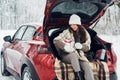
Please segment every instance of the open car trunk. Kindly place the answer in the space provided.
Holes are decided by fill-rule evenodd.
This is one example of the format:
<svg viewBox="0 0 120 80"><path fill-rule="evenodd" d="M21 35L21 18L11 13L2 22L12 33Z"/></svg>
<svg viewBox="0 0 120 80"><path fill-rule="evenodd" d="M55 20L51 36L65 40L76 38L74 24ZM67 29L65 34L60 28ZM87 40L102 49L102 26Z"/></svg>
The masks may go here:
<svg viewBox="0 0 120 80"><path fill-rule="evenodd" d="M52 28L53 29L57 27L64 28L68 27L69 26L68 21L69 21L69 17L73 14L76 14L80 16L81 17L82 25L86 28L87 28L92 24L98 20L102 15L103 17L103 15L108 7L113 4L115 0L48 0L46 4L45 13L44 21L43 26L43 33L44 35L48 35L48 31ZM45 42L48 42L48 38L49 37L45 36L44 37Z"/></svg>
<svg viewBox="0 0 120 80"><path fill-rule="evenodd" d="M76 14L80 16L82 20L82 24L85 28L89 28L89 26L93 24L95 22L101 17L103 16L107 8L113 4L115 0L48 0L47 5L46 3L46 8L44 22L44 34L47 35L45 39L47 40L45 41L48 41L49 46L53 52L54 56L58 58L60 61L61 59L61 58L57 51L57 50L54 44L53 43L53 39L57 36L65 29L69 26L68 21L69 21L69 17L73 14ZM105 42L104 45L96 38L95 38L97 34L96 32L91 29L88 29L88 31L90 34L92 40L93 38L90 52L92 52L92 50L95 54L96 52L96 51L100 49L104 49L106 46L108 51L109 50L111 49L111 43L109 43ZM116 61L108 61L111 62L112 68L115 68L113 63L115 62L116 65ZM113 72L116 70L112 69L112 73ZM106 61L107 58L106 57L104 61ZM113 57L111 52L111 55L109 55ZM91 56L94 57L95 57L95 55Z"/></svg>
<svg viewBox="0 0 120 80"><path fill-rule="evenodd" d="M87 28L92 24L98 20L101 16L103 16L104 13L109 6L113 4L116 0L47 0L45 11L45 14L43 26L44 27L43 30L44 35L48 35L48 36L44 36L45 41L47 42L51 42L53 39L53 38L49 40L49 31L51 29L61 28L61 30L58 30L56 32L55 36L52 37L54 37L58 35L61 31L69 26L68 21L69 21L69 17L73 14L76 14L81 17L81 21L83 26L86 28ZM58 31L58 34L57 32Z"/></svg>
<svg viewBox="0 0 120 80"><path fill-rule="evenodd" d="M68 24L69 17L73 14L76 14L80 16L81 17L82 25L84 25L84 27L88 27L101 17L109 6L113 4L116 0L48 0L46 6L45 13L44 24L43 22L44 26L44 31L47 32L47 31L50 27L54 28L56 26L67 26Z"/></svg>

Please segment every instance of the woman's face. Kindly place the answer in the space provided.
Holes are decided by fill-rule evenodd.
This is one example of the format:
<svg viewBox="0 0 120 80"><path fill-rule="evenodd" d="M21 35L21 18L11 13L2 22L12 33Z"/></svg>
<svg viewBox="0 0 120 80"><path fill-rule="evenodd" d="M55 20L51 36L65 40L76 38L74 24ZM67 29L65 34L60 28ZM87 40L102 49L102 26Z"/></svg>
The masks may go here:
<svg viewBox="0 0 120 80"><path fill-rule="evenodd" d="M77 31L78 27L76 24L71 24L70 27L74 30L72 31Z"/></svg>

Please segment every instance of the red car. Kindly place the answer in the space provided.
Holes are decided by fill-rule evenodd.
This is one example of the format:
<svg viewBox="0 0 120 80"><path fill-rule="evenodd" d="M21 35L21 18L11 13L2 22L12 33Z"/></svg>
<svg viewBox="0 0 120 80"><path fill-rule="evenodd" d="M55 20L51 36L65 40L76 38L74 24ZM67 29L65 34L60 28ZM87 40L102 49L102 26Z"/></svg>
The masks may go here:
<svg viewBox="0 0 120 80"><path fill-rule="evenodd" d="M116 0L47 0L45 11L45 15L44 19L43 26L41 26L34 24L22 25L16 32L12 38L10 37L12 36L5 36L4 38L5 44L4 42L3 47L1 53L1 71L2 75L6 75L11 74L15 75L16 78L22 80L57 80L56 74L54 68L55 57L56 59L57 57L60 61L60 56L59 56L55 47L53 43L53 39L60 33L69 26L68 23L69 18L71 14L75 14L79 15L82 19L82 25L87 29L91 36L92 43L91 44L91 50L89 50L95 52L100 49L99 48L99 47L95 45L100 45L106 48L110 53L111 54L107 54L107 61L106 59L104 60L108 65L108 66L110 73L110 80L117 80L116 69L116 62L117 58L114 52L111 47L112 44L105 41L104 41L98 37L96 32L93 30L89 28L89 26L96 22L97 22L97 20L104 15L104 13L108 7L112 5L115 1ZM96 55L95 55L91 57L96 57Z"/></svg>

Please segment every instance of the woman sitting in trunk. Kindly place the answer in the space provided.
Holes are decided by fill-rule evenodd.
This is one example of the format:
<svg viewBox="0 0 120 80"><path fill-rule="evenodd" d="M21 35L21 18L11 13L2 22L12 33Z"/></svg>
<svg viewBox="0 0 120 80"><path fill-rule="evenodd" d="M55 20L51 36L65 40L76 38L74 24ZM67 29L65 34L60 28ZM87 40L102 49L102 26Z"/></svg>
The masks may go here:
<svg viewBox="0 0 120 80"><path fill-rule="evenodd" d="M54 43L58 52L61 57L63 62L66 63L70 63L72 66L76 76L76 80L83 80L82 76L83 77L81 70L82 71L84 72L84 76L85 80L94 80L93 73L91 68L89 64L89 62L85 56L84 57L84 52L86 52L90 50L90 46L91 42L90 36L86 30L81 24L81 19L78 15L74 14L70 16L69 23L70 27L62 32L63 33L58 34L60 35L58 36L54 39Z"/></svg>

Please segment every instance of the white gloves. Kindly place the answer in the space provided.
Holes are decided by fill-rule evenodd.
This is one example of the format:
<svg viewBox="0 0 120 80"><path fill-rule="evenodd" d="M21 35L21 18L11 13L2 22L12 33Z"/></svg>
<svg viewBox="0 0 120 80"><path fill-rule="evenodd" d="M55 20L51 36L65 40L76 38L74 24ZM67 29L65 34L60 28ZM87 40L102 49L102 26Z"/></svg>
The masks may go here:
<svg viewBox="0 0 120 80"><path fill-rule="evenodd" d="M65 44L64 49L66 52L73 52L74 50L73 45L74 47L74 44L72 40L68 40L66 39L62 42Z"/></svg>
<svg viewBox="0 0 120 80"><path fill-rule="evenodd" d="M72 41L71 43L63 42L65 43L64 50L67 52L72 52L76 49L74 48L78 49L82 49L82 44L78 42L74 44Z"/></svg>
<svg viewBox="0 0 120 80"><path fill-rule="evenodd" d="M75 48L78 49L82 49L82 47L81 43L77 42L76 44L75 42Z"/></svg>
<svg viewBox="0 0 120 80"><path fill-rule="evenodd" d="M73 52L74 50L74 48L73 47L69 45L65 45L64 48L66 52Z"/></svg>

